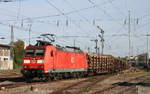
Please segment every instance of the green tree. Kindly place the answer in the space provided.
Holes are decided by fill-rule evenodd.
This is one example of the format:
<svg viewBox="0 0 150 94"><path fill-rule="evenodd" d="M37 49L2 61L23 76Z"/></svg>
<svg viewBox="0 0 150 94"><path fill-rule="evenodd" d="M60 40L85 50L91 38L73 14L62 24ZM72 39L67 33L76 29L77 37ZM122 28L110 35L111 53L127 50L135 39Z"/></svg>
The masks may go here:
<svg viewBox="0 0 150 94"><path fill-rule="evenodd" d="M24 41L20 40L17 40L17 41L13 43L13 47L14 57L14 66L15 68L21 66L23 58L24 48Z"/></svg>

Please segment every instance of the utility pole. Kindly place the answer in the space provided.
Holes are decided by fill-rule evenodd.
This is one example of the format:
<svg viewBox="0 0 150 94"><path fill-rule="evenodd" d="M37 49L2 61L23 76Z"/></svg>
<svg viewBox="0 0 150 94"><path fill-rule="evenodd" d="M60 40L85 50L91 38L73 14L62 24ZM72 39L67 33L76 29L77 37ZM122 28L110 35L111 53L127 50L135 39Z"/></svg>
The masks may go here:
<svg viewBox="0 0 150 94"><path fill-rule="evenodd" d="M149 45L148 41L149 43L149 38L150 34L147 33L146 37L147 43L147 49L146 60L146 64L148 68L149 65Z"/></svg>
<svg viewBox="0 0 150 94"><path fill-rule="evenodd" d="M100 54L100 48L98 46L98 54Z"/></svg>
<svg viewBox="0 0 150 94"><path fill-rule="evenodd" d="M14 33L13 26L11 26L11 46L13 44L14 40Z"/></svg>
<svg viewBox="0 0 150 94"><path fill-rule="evenodd" d="M32 24L30 24L29 27L29 44L30 46L31 38L31 30Z"/></svg>
<svg viewBox="0 0 150 94"><path fill-rule="evenodd" d="M139 55L138 57L139 53L139 49L137 47L137 52L136 50L137 54L136 66L139 66Z"/></svg>
<svg viewBox="0 0 150 94"><path fill-rule="evenodd" d="M11 45L10 52L11 58L13 61L14 57L13 45L14 41L14 30L13 25L9 26L11 27L11 38L10 47Z"/></svg>
<svg viewBox="0 0 150 94"><path fill-rule="evenodd" d="M130 19L131 21L130 14L130 10L128 11L129 13L128 24L128 28L129 40L129 61L130 63L131 51L131 24Z"/></svg>
<svg viewBox="0 0 150 94"><path fill-rule="evenodd" d="M74 47L76 47L76 40L74 38Z"/></svg>
<svg viewBox="0 0 150 94"><path fill-rule="evenodd" d="M101 39L102 47L101 47L102 49L101 52L102 50L101 54L103 54L104 46L104 40L105 42L104 37L104 30L102 29L98 26L97 27L100 31L100 33L102 34L98 35Z"/></svg>
<svg viewBox="0 0 150 94"><path fill-rule="evenodd" d="M87 48L88 52L89 54L90 52L90 47Z"/></svg>
<svg viewBox="0 0 150 94"><path fill-rule="evenodd" d="M74 48L75 46L76 48L76 40L74 38ZM74 49L74 53L75 51L75 47Z"/></svg>
<svg viewBox="0 0 150 94"><path fill-rule="evenodd" d="M96 55L98 52L98 40L96 39L94 40L90 40L93 41L94 41L96 45L95 48Z"/></svg>
<svg viewBox="0 0 150 94"><path fill-rule="evenodd" d="M131 11L129 9L128 14L128 23L127 21L128 27L128 38L129 36L128 41L129 45L128 43L129 48L128 57L129 60L128 61L130 62L131 57L130 59L131 55L131 45L132 47L131 43L132 45L131 36ZM138 19L136 19L136 24L138 24ZM126 24L126 19L125 22L124 24Z"/></svg>

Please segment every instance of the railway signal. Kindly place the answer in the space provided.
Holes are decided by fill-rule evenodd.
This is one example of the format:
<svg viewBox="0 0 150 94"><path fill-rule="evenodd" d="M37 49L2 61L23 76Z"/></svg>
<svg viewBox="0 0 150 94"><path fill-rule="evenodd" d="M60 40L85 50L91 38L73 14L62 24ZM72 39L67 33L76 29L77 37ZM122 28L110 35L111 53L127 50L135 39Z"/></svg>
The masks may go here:
<svg viewBox="0 0 150 94"><path fill-rule="evenodd" d="M102 48L101 46L102 50L101 54L103 54L104 46L104 40L105 42L104 37L104 30L102 29L98 26L97 27L100 31L101 34L97 35L101 38Z"/></svg>

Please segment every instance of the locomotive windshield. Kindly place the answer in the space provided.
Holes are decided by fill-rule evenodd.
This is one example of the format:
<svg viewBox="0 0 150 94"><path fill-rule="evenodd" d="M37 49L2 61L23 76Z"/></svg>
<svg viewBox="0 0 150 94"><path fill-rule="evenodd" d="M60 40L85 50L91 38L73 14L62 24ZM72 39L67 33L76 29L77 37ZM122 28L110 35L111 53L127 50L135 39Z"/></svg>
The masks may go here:
<svg viewBox="0 0 150 94"><path fill-rule="evenodd" d="M44 54L45 50L43 49L27 49L25 52L25 56L29 57L30 56L44 56Z"/></svg>

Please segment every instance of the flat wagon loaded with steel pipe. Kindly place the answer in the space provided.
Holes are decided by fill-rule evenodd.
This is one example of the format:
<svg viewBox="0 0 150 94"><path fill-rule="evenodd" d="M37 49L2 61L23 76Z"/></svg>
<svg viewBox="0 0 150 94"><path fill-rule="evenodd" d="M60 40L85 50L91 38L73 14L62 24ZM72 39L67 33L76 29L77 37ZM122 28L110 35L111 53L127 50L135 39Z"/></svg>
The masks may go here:
<svg viewBox="0 0 150 94"><path fill-rule="evenodd" d="M39 40L36 45L31 45L27 46L25 50L25 54L23 58L23 66L22 71L21 71L24 77L28 79L32 79L36 77L40 78L53 79L59 79L75 77L84 77L90 75L88 74L96 75L94 74L107 73L116 72L121 71L127 69L128 65L126 62L124 62L121 60L110 55L106 55L90 54L84 52L78 48L74 47L68 47L70 46L65 47L57 46L51 44L51 43L44 41Z"/></svg>

